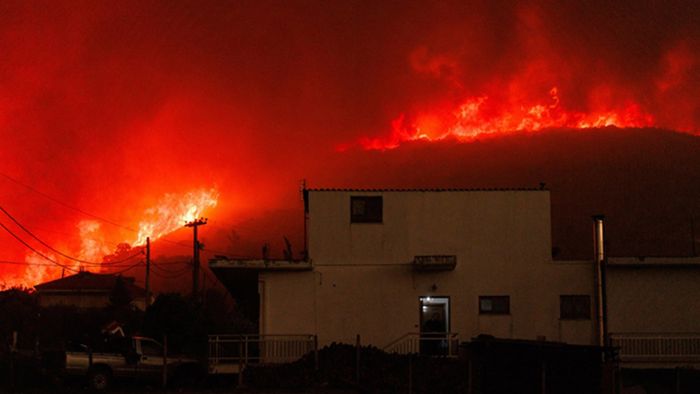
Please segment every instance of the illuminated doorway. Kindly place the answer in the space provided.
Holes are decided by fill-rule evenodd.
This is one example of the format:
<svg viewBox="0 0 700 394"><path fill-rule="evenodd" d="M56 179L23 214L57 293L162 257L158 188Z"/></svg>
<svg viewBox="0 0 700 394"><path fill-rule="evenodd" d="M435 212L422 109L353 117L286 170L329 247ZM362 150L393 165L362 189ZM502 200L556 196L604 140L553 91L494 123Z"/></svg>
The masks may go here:
<svg viewBox="0 0 700 394"><path fill-rule="evenodd" d="M443 355L447 354L447 335L450 329L450 312L449 297L424 296L419 298L420 324L420 353L428 355Z"/></svg>

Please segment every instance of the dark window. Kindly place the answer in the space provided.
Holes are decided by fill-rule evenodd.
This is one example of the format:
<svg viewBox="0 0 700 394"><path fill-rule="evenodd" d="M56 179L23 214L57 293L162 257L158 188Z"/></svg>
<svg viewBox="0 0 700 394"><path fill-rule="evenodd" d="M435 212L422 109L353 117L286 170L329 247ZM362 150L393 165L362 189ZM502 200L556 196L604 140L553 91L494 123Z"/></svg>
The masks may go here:
<svg viewBox="0 0 700 394"><path fill-rule="evenodd" d="M382 196L353 196L351 199L351 223L382 223Z"/></svg>
<svg viewBox="0 0 700 394"><path fill-rule="evenodd" d="M586 295L560 295L560 319L590 319L591 313L591 305L590 296Z"/></svg>
<svg viewBox="0 0 700 394"><path fill-rule="evenodd" d="M510 314L510 300L509 296L479 296L479 314Z"/></svg>
<svg viewBox="0 0 700 394"><path fill-rule="evenodd" d="M142 354L146 356L162 356L163 354L163 350L161 346L153 342L149 341L143 341L142 340L141 345Z"/></svg>

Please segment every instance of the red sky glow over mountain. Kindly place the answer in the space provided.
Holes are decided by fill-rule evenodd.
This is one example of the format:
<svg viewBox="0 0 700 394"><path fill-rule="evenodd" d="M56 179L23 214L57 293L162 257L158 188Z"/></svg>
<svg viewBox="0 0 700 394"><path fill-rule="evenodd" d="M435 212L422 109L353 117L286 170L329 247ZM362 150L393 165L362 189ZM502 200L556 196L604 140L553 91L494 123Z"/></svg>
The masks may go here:
<svg viewBox="0 0 700 394"><path fill-rule="evenodd" d="M589 214L602 212L609 216L618 253L686 253L688 219L700 213L696 173L700 172L700 6L691 1L648 2L452 1L385 2L361 1L314 2L242 1L111 2L107 1L0 1L0 206L10 215L0 214L0 287L31 285L78 269L143 276L139 245L152 236L154 260L163 262L155 289L169 289L186 280L193 236L183 223L204 215L210 222L201 229L204 262L215 255L256 256L267 242L273 255L282 255L284 236L291 240L295 256L303 250L303 224L299 189L303 179L311 187L533 187L544 181L552 192L553 241L565 256L579 257L589 252Z"/></svg>

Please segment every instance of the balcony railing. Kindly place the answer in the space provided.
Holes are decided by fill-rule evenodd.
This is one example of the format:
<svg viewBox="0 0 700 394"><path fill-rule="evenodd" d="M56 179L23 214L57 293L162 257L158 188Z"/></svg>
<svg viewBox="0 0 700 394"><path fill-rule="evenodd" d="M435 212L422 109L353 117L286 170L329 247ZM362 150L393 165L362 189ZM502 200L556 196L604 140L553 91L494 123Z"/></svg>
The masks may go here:
<svg viewBox="0 0 700 394"><path fill-rule="evenodd" d="M611 345L619 349L619 359L623 364L628 363L678 364L691 364L700 363L700 333L616 333L610 335Z"/></svg>
<svg viewBox="0 0 700 394"><path fill-rule="evenodd" d="M209 364L211 373L237 373L250 364L260 364L283 363L295 361L307 354L313 352L316 356L317 348L317 341L315 335L209 335Z"/></svg>
<svg viewBox="0 0 700 394"><path fill-rule="evenodd" d="M393 341L383 348L386 353L407 354L413 354L454 357L458 356L459 346L459 333L447 333L441 332L427 333L408 333Z"/></svg>

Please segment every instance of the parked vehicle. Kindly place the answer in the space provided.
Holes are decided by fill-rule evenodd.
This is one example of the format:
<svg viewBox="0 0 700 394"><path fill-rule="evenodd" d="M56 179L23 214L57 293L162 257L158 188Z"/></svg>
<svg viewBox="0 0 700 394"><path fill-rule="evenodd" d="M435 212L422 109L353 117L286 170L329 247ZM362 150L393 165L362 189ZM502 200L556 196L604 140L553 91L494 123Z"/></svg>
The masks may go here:
<svg viewBox="0 0 700 394"><path fill-rule="evenodd" d="M90 347L81 343L63 352L55 352L51 355L45 355L45 360L52 360L48 363L49 368L67 376L82 376L87 378L90 387L96 390L104 390L109 387L113 379L124 378L133 378L158 382L162 382L164 376L171 382L194 381L206 375L206 366L197 359L176 355L165 354L163 346L153 339L144 337L119 337L110 339L100 346Z"/></svg>

